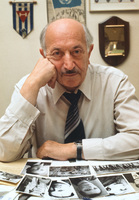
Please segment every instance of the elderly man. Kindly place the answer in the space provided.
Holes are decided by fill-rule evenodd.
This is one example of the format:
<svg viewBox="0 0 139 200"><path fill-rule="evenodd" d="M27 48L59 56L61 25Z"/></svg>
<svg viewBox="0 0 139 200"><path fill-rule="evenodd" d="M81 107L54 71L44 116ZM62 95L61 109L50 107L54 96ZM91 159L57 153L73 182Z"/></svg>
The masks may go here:
<svg viewBox="0 0 139 200"><path fill-rule="evenodd" d="M90 55L93 49L92 38L86 27L72 19L60 19L51 23L43 29L40 39L42 48L40 50L42 57L40 58L31 74L21 79L15 87L11 102L7 109L5 114L0 121L0 160L7 162L22 158L28 152L28 157L51 158L61 160L65 160L73 158L83 159L112 160L130 160L139 158L139 103L135 95L135 90L128 80L128 77L122 72L112 67L107 67L99 65L91 65L89 61Z"/></svg>

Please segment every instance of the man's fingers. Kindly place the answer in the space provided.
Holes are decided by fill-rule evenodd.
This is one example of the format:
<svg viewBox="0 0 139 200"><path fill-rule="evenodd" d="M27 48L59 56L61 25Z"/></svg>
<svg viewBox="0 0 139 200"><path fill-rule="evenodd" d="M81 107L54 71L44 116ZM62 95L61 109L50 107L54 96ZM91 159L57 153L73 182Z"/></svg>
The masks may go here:
<svg viewBox="0 0 139 200"><path fill-rule="evenodd" d="M49 87L54 88L55 87L56 79L57 81L57 76L54 76L48 83Z"/></svg>

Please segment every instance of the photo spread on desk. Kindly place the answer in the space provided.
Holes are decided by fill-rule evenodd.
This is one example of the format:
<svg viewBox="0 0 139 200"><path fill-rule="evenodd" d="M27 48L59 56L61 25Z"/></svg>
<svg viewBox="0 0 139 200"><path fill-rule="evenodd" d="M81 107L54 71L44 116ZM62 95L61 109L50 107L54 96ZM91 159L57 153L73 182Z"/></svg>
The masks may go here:
<svg viewBox="0 0 139 200"><path fill-rule="evenodd" d="M139 161L125 162L106 162L84 161L78 161L72 162L66 161L40 160L27 160L27 161L20 174L11 174L7 172L0 171L0 200L20 200L45 199L49 200L54 199L80 199L115 200L139 200ZM3 184L5 183L10 183L10 185Z"/></svg>

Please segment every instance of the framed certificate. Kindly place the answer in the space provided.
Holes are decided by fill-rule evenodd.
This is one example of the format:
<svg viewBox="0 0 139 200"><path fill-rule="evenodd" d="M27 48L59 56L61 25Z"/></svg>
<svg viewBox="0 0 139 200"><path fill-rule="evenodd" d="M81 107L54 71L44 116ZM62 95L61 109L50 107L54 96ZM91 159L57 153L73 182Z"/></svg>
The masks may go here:
<svg viewBox="0 0 139 200"><path fill-rule="evenodd" d="M122 11L127 10L139 10L139 1L137 0L90 0L90 12L103 11L117 11L124 10Z"/></svg>

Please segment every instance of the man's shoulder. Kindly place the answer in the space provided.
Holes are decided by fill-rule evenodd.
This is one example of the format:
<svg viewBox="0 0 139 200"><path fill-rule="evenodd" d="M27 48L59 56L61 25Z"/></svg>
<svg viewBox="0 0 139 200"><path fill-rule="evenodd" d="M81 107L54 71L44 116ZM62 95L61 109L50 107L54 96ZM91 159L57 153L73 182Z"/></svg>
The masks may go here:
<svg viewBox="0 0 139 200"><path fill-rule="evenodd" d="M106 66L98 64L94 64L94 63L89 66L91 74L92 73L94 73L99 75L103 74L101 75L111 76L109 75L118 76L122 78L126 76L122 71L112 66Z"/></svg>

